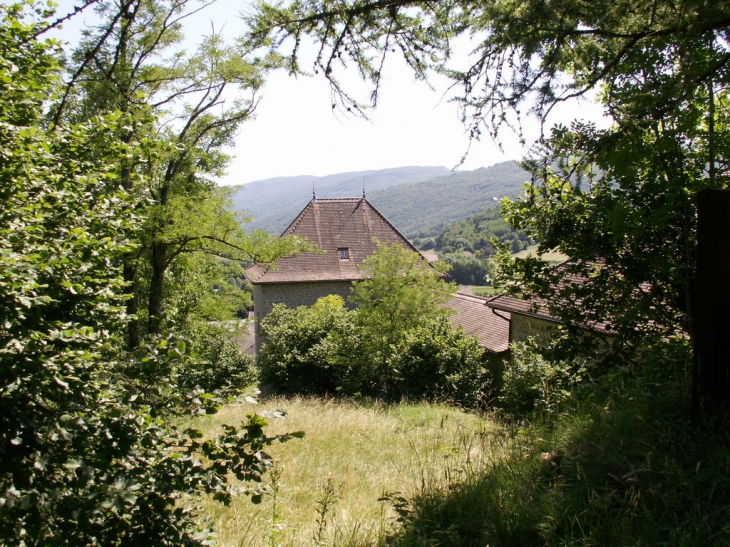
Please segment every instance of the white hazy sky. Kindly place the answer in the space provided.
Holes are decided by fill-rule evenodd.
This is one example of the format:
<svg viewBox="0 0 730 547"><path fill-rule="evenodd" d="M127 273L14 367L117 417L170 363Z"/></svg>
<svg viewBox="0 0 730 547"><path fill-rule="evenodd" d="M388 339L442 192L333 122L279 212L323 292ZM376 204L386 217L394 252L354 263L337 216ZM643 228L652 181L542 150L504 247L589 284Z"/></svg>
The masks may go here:
<svg viewBox="0 0 730 547"><path fill-rule="evenodd" d="M370 113L370 121L332 111L329 85L321 76L292 78L283 72L271 74L266 83L254 118L243 125L233 149L227 151L234 156L228 170L228 175L219 181L224 186L281 176L309 175L320 176L342 172L417 165L455 167L469 147L469 139L458 117L456 104L448 102L447 83L444 79L432 79L433 90L424 82L415 81L403 62L394 55L386 64L378 108ZM231 38L240 32L242 24L236 15L241 9L241 0L220 0L196 16L186 31L186 39L193 44L199 42L202 33L209 33L212 25ZM515 135L506 130L501 135L503 151L487 136L480 142L473 142L466 160L458 169L471 170L522 157L526 153ZM565 123L573 118L596 119L601 113L596 106L585 101L557 110L551 120ZM358 83L356 75L347 76L348 90L363 103L370 89ZM91 20L91 14L66 25L60 37L71 42L77 37L84 19ZM528 144L538 136L537 125L527 122L525 132ZM69 0L61 0L60 12L73 3Z"/></svg>

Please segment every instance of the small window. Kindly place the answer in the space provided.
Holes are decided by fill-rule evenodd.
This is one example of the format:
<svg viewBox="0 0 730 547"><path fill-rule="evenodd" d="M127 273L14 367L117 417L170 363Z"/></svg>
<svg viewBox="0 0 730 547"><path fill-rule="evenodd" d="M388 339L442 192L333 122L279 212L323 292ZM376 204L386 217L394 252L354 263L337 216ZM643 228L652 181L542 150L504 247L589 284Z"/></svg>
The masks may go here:
<svg viewBox="0 0 730 547"><path fill-rule="evenodd" d="M338 251L339 251L340 259L343 260L349 260L349 248L339 248Z"/></svg>

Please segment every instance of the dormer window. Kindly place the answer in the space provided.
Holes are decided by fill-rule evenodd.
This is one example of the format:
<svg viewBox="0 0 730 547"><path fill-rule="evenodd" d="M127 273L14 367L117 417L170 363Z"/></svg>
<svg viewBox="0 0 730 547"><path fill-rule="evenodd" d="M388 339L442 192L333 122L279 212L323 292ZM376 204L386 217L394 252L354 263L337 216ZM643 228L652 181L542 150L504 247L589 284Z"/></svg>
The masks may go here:
<svg viewBox="0 0 730 547"><path fill-rule="evenodd" d="M349 248L339 248L338 251L339 251L340 259L343 260L349 260Z"/></svg>

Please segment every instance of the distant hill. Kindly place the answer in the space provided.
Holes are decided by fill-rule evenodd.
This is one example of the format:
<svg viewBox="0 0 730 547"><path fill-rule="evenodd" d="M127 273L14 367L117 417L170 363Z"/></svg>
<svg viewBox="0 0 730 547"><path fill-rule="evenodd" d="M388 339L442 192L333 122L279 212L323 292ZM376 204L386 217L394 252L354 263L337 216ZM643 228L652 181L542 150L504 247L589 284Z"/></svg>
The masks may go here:
<svg viewBox="0 0 730 547"><path fill-rule="evenodd" d="M254 218L254 222L246 226L251 229L261 228L275 234L281 233L312 198L313 184L318 198L335 197L350 197L362 195L364 183L368 197L377 191L400 185L417 183L451 173L446 167L422 167L416 166L335 174L322 177L309 176L281 177L252 182L244 185L234 187L233 201L236 208L248 211Z"/></svg>
<svg viewBox="0 0 730 547"><path fill-rule="evenodd" d="M312 198L312 183L314 182L317 198L361 196L364 179L367 198L408 238L434 236L446 225L492 207L504 196L514 197L522 192L522 188L529 175L513 162L504 162L490 167L469 171L452 172L445 167L407 167L373 171L353 172L320 177L303 176L274 178L250 183L237 187L233 199L237 208L245 209L255 217L251 228L262 228L273 233L281 233Z"/></svg>
<svg viewBox="0 0 730 547"><path fill-rule="evenodd" d="M499 207L494 207L450 224L440 232L438 236L428 238L424 240L414 239L413 243L420 248L433 248L441 257L441 254L483 251L485 256L490 256L492 252L492 240L495 239L509 246L514 254L536 243L524 233L514 229L501 217Z"/></svg>
<svg viewBox="0 0 730 547"><path fill-rule="evenodd" d="M522 193L524 184L529 178L529 174L518 166L515 162L503 162L487 168L482 168L472 171L460 171L437 177L421 183L399 186L376 192L368 192L368 199L405 235L410 238L435 236L444 228L455 221L467 218L471 215L494 207L503 196L515 197Z"/></svg>

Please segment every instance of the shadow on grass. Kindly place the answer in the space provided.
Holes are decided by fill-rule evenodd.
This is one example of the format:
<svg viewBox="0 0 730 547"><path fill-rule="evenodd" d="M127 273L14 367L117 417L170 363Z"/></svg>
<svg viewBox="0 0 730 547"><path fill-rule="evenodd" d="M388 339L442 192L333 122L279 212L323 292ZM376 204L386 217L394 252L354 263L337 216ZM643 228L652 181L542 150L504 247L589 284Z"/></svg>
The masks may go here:
<svg viewBox="0 0 730 547"><path fill-rule="evenodd" d="M664 395L656 388L654 392L637 390L633 397L627 395L608 406L593 404L560 419L552 425L534 424L526 431L514 435L501 449L504 457L492 461L484 468L463 474L459 481L445 485L425 485L421 492L401 504L402 527L387 542L392 545L487 546L621 546L625 545L730 546L730 435L727 427L691 429L678 398Z"/></svg>

